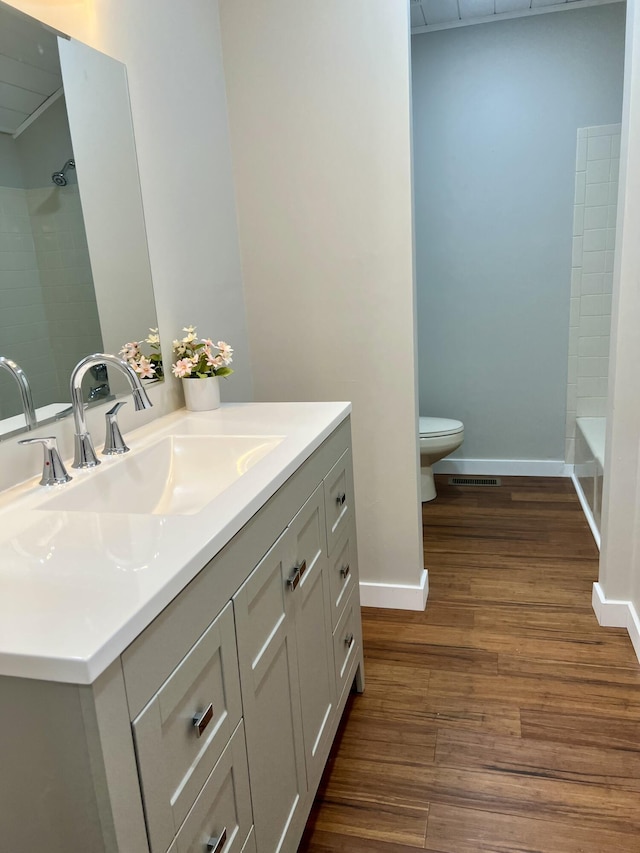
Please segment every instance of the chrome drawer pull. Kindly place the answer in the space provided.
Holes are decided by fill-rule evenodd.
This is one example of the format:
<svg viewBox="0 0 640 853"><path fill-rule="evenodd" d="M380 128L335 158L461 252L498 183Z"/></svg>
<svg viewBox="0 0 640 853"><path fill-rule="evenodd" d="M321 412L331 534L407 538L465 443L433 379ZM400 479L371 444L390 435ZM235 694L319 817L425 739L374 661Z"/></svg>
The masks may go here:
<svg viewBox="0 0 640 853"><path fill-rule="evenodd" d="M295 567L293 572L287 580L287 585L288 589L292 590L296 589L299 583L300 579L300 571L298 567Z"/></svg>
<svg viewBox="0 0 640 853"><path fill-rule="evenodd" d="M353 644L355 638L353 633L349 633L345 638L345 646L346 646L350 649Z"/></svg>
<svg viewBox="0 0 640 853"><path fill-rule="evenodd" d="M301 580L307 569L307 567L306 560L303 560L297 568L298 568Z"/></svg>
<svg viewBox="0 0 640 853"><path fill-rule="evenodd" d="M345 579L349 576L350 570L350 566L348 563L347 565L342 567L340 570L340 576L344 579Z"/></svg>
<svg viewBox="0 0 640 853"><path fill-rule="evenodd" d="M336 502L338 506L342 506L345 504L346 500L346 493L342 493L336 497Z"/></svg>
<svg viewBox="0 0 640 853"><path fill-rule="evenodd" d="M211 837L207 843L206 849L207 853L221 853L227 839L227 831L225 827L219 837Z"/></svg>
<svg viewBox="0 0 640 853"><path fill-rule="evenodd" d="M209 724L213 717L213 705L209 704L205 711L200 714L193 715L192 723L196 731L197 737L201 736Z"/></svg>

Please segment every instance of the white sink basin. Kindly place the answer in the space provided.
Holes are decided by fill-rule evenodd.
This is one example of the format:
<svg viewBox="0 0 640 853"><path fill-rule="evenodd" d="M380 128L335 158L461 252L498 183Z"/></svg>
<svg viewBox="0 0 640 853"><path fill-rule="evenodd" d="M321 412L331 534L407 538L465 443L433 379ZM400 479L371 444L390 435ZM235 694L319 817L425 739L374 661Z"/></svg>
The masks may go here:
<svg viewBox="0 0 640 853"><path fill-rule="evenodd" d="M189 515L197 513L284 440L282 436L192 436L178 435L165 438L149 448L115 460L107 460L97 469L83 473L84 481L58 487L59 492L40 506L43 510L156 515Z"/></svg>

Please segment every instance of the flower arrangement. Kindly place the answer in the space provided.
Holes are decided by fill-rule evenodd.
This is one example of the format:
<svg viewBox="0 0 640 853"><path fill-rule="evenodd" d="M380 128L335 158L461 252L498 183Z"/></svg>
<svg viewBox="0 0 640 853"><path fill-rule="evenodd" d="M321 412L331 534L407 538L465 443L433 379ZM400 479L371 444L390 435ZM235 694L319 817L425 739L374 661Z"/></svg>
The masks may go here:
<svg viewBox="0 0 640 853"><path fill-rule="evenodd" d="M148 337L141 342L136 341L127 343L119 350L119 355L131 365L140 378L149 379L161 378L163 375L162 358L160 350L160 340L157 328L150 328ZM151 353L147 356L143 354L141 347L143 343L149 346Z"/></svg>
<svg viewBox="0 0 640 853"><path fill-rule="evenodd" d="M188 334L180 340L173 340L173 353L177 360L172 366L172 373L179 378L203 378L215 376L227 376L234 372L228 365L232 362L233 349L225 341L219 341L215 343L210 339L198 339L195 326L189 326L182 329Z"/></svg>

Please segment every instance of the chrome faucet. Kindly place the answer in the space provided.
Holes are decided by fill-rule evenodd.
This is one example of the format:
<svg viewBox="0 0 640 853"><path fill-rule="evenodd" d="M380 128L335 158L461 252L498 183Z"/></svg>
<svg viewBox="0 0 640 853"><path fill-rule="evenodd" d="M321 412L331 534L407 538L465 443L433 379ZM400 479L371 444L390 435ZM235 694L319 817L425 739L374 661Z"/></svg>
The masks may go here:
<svg viewBox="0 0 640 853"><path fill-rule="evenodd" d="M14 378L18 385L20 393L23 411L25 416L27 429L31 430L37 426L37 422L30 385L25 372L17 363L5 357L0 356L0 367L8 371Z"/></svg>
<svg viewBox="0 0 640 853"><path fill-rule="evenodd" d="M82 380L87 371L95 364L104 364L117 368L129 381L136 411L152 408L152 404L134 369L125 361L116 356L102 353L96 353L83 358L76 366L72 372L70 386L75 428L75 450L73 468L85 468L94 467L100 464L95 452L91 438L87 429L82 392Z"/></svg>
<svg viewBox="0 0 640 853"><path fill-rule="evenodd" d="M68 473L59 455L57 444L57 440L55 436L48 436L48 437L25 439L18 442L21 445L25 445L42 444L44 451L43 470L40 485L46 486L63 484L69 482L72 478Z"/></svg>

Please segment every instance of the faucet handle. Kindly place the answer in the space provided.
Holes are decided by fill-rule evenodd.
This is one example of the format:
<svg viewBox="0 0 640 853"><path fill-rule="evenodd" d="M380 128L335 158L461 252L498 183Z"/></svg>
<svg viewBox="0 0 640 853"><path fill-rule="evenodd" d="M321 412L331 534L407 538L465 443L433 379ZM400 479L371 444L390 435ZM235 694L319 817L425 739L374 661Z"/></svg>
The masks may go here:
<svg viewBox="0 0 640 853"><path fill-rule="evenodd" d="M102 451L103 455L118 455L128 452L130 448L126 444L121 434L117 420L117 415L122 406L126 405L126 401L119 401L110 410L105 413L106 427L105 444Z"/></svg>
<svg viewBox="0 0 640 853"><path fill-rule="evenodd" d="M72 478L68 473L60 457L57 446L57 440L55 436L48 436L48 437L24 439L19 441L18 444L23 445L42 444L44 451L43 469L42 478L39 484L45 486L62 484L70 481Z"/></svg>

